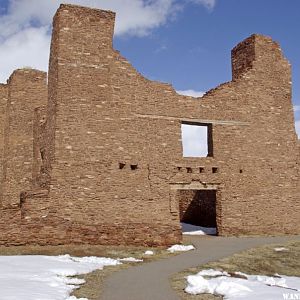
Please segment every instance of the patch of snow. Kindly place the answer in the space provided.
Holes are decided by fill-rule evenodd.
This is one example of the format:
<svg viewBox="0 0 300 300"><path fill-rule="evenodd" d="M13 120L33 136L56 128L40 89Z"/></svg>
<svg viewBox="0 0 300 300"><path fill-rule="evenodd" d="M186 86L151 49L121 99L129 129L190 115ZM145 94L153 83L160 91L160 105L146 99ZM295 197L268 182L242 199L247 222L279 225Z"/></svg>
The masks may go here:
<svg viewBox="0 0 300 300"><path fill-rule="evenodd" d="M88 300L84 298L79 299L70 295L74 289L79 288L78 286L86 282L82 279L67 276L74 276L91 272L97 269L102 269L106 266L114 266L122 263L119 259L115 259L100 257L73 257L69 255L53 256L31 255L25 255L23 256L0 256L0 282L1 300L66 300Z"/></svg>
<svg viewBox="0 0 300 300"><path fill-rule="evenodd" d="M277 247L279 248L275 248L273 249L277 252L284 252L289 251L289 249L284 247Z"/></svg>
<svg viewBox="0 0 300 300"><path fill-rule="evenodd" d="M146 250L144 254L147 255L154 255L154 252L151 250L147 250L147 252Z"/></svg>
<svg viewBox="0 0 300 300"><path fill-rule="evenodd" d="M192 245L174 245L170 247L167 250L172 253L176 252L180 252L189 251L194 249L196 248Z"/></svg>
<svg viewBox="0 0 300 300"><path fill-rule="evenodd" d="M185 235L216 235L216 228L210 227L205 227L193 225L185 223L181 223L182 229L182 233Z"/></svg>
<svg viewBox="0 0 300 300"><path fill-rule="evenodd" d="M237 275L239 275L247 278L248 275L242 272L233 272Z"/></svg>
<svg viewBox="0 0 300 300"><path fill-rule="evenodd" d="M247 279L231 277L228 273L210 269L208 270L203 270L195 275L187 276L187 282L188 284L185 290L187 293L194 294L210 293L211 294L223 296L225 300L267 300L282 299L284 293L292 292L290 290L300 291L300 278L296 277L282 276L273 277L257 275L248 275L237 271L236 274L245 276ZM212 278L206 279L202 276L210 277Z"/></svg>
<svg viewBox="0 0 300 300"><path fill-rule="evenodd" d="M207 270L203 270L198 273L198 275L210 277L223 276L221 275L227 276L231 276L226 272L221 271L212 269L205 269Z"/></svg>
<svg viewBox="0 0 300 300"><path fill-rule="evenodd" d="M249 281L258 282L260 282L266 285L272 286L285 287L285 288L288 287L286 283L286 279L281 277L273 277L258 275L246 275Z"/></svg>
<svg viewBox="0 0 300 300"><path fill-rule="evenodd" d="M143 262L143 260L142 259L138 259L131 257L126 258L118 259L119 261L124 262Z"/></svg>

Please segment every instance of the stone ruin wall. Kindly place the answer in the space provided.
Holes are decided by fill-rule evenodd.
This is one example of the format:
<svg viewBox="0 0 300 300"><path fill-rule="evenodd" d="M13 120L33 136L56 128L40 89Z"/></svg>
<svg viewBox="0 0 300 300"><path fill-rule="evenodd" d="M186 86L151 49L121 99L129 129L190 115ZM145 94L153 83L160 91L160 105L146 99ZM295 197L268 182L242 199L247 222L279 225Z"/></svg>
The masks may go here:
<svg viewBox="0 0 300 300"><path fill-rule="evenodd" d="M1 95L1 178L0 199L1 207L0 216L1 238L1 244L17 243L22 237L22 222L20 204L21 195L26 191L31 189L34 184L33 179L33 164L34 166L33 151L34 109L39 106L47 104L47 83L46 79L47 73L30 69L21 69L13 72L6 85L2 85L2 91L6 93Z"/></svg>
<svg viewBox="0 0 300 300"><path fill-rule="evenodd" d="M291 99L291 84L290 65L283 56L279 45L267 37L253 35L232 50L233 81L221 85L200 99L178 95L170 85L144 79L112 46L115 13L62 4L54 18L49 71L48 103L46 108L47 93L44 73L31 71L29 76L20 71L13 75L7 86L2 85L0 91L2 100L9 94L7 108L13 102L21 104L17 110L9 112L9 119L18 121L9 123L9 137L5 142L3 160L2 209L0 213L0 244L21 244L28 243L51 244L68 243L162 245L175 243L181 240L178 198L181 190L213 188L217 190L217 226L219 235L262 234L292 234L300 232L298 217L300 212L299 155ZM205 158L182 158L181 122L207 124L212 128L213 156ZM13 140L25 142L21 149ZM25 104L21 99L33 99ZM14 153L19 153L18 159L14 159Z"/></svg>
<svg viewBox="0 0 300 300"><path fill-rule="evenodd" d="M7 85L3 84L0 84L0 163L1 161L0 168L0 196L1 194L2 188L1 190L2 185L3 167L2 161L4 153L4 139L5 121L6 111L6 107L8 96L8 90Z"/></svg>

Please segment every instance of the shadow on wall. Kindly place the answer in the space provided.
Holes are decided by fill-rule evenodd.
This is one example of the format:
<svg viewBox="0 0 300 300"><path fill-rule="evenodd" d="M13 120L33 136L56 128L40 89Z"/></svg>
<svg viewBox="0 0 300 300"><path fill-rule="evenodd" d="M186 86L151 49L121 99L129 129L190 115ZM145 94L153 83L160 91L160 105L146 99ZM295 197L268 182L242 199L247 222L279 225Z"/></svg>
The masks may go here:
<svg viewBox="0 0 300 300"><path fill-rule="evenodd" d="M216 190L182 190L178 192L179 201L180 217L180 221L189 224L206 227L216 227Z"/></svg>

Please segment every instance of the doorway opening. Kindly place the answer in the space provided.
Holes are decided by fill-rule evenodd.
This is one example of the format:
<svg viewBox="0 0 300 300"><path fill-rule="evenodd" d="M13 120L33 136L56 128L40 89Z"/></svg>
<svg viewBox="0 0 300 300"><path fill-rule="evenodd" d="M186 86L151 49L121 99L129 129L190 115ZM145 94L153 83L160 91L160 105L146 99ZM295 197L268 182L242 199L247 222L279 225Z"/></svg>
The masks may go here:
<svg viewBox="0 0 300 300"><path fill-rule="evenodd" d="M209 234L216 235L217 231L216 213L217 191L213 190L204 189L202 190L178 190L177 195L179 202L179 209L180 221L182 225L182 229L184 233L191 232L186 234L192 234L192 232L199 231L199 232L203 231L203 234Z"/></svg>

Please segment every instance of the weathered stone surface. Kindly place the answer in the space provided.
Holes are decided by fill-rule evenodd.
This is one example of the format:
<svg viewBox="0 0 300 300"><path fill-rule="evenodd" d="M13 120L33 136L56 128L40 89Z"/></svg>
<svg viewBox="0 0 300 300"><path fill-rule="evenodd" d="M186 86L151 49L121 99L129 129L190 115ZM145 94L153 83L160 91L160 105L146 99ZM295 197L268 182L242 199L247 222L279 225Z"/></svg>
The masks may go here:
<svg viewBox="0 0 300 300"><path fill-rule="evenodd" d="M40 71L29 69L22 69L14 71L8 82L8 97L6 109L6 116L4 132L3 176L2 193L2 207L5 209L19 206L20 198L20 192L24 190L29 190L31 186L33 158L33 118L34 108L42 104L46 104L47 94L46 73Z"/></svg>
<svg viewBox="0 0 300 300"><path fill-rule="evenodd" d="M300 145L295 132L291 93L291 77L290 66L277 43L265 36L253 35L232 49L233 80L209 91L200 99L178 95L170 85L145 79L112 46L115 13L70 5L61 5L54 18L48 82L48 103L45 74L39 71L17 70L7 84L0 86L0 144L2 189L0 217L0 244L57 244L68 243L165 245L180 242L179 206L180 194L189 195L178 190L216 190L216 222L219 235L262 234L289 234L300 233L300 188L299 181ZM208 124L212 130L210 158L182 158L181 127L182 122Z"/></svg>
<svg viewBox="0 0 300 300"><path fill-rule="evenodd" d="M3 180L3 168L4 148L4 134L5 128L6 112L8 96L8 86L4 84L0 84L0 201L2 204L2 196L3 190L2 192Z"/></svg>

